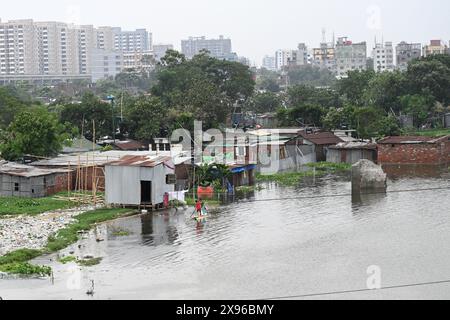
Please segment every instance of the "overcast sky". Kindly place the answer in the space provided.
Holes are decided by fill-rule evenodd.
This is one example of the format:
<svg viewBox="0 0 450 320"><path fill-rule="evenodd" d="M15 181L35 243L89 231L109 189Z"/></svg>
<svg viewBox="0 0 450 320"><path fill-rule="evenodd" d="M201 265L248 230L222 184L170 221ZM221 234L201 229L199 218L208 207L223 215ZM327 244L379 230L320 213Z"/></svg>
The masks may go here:
<svg viewBox="0 0 450 320"><path fill-rule="evenodd" d="M264 55L268 54L272 55L278 49L294 49L299 42L304 42L310 47L318 46L322 38L322 28L326 29L329 42L334 31L337 36L347 36L355 42L366 41L372 47L375 36L396 43L402 40L423 42L434 39L450 40L450 0L326 0L314 1L292 0L150 0L45 0L34 1L15 0L2 4L0 15L2 21L24 18L78 23L85 24L119 26L125 29L146 28L153 33L154 43L172 43L179 50L181 40L190 36L216 37L223 35L232 39L233 49L240 55L248 57L259 66Z"/></svg>

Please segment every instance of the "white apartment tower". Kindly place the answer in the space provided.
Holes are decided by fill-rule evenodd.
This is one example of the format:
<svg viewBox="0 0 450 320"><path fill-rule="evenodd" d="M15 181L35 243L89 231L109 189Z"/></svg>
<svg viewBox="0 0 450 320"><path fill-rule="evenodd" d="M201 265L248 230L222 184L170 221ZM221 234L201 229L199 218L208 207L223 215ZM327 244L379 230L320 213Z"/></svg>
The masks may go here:
<svg viewBox="0 0 450 320"><path fill-rule="evenodd" d="M394 60L394 51L392 42L387 42L385 43L376 43L375 47L372 51L372 56L374 64L374 71L376 72L395 71Z"/></svg>
<svg viewBox="0 0 450 320"><path fill-rule="evenodd" d="M35 36L33 20L17 20L3 23L0 20L0 74L4 75L21 74L37 74L38 68L37 56L35 53L38 45Z"/></svg>

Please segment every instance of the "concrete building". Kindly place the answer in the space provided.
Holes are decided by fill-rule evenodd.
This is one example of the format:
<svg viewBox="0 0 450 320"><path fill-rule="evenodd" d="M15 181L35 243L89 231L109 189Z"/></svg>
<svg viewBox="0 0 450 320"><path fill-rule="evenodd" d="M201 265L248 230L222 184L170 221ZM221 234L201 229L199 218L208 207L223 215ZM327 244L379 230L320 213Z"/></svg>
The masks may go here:
<svg viewBox="0 0 450 320"><path fill-rule="evenodd" d="M440 40L431 40L429 45L425 45L423 49L423 53L424 57L430 56L438 54L448 54L449 47L445 43L444 41Z"/></svg>
<svg viewBox="0 0 450 320"><path fill-rule="evenodd" d="M175 167L172 161L171 157L158 157L154 158L147 156L125 156L119 160L108 163L105 167L105 184L106 188L105 197L106 203L112 205L139 206L155 208L160 207L164 203L165 195L175 190L176 177L175 174Z"/></svg>
<svg viewBox="0 0 450 320"><path fill-rule="evenodd" d="M182 53L189 59L193 58L196 55L202 50L206 50L209 51L211 56L220 59L225 59L229 58L232 54L232 46L231 39L227 39L222 36L219 37L219 39L207 39L203 36L204 37L189 37L189 39L181 41L181 45Z"/></svg>
<svg viewBox="0 0 450 320"><path fill-rule="evenodd" d="M155 68L157 62L152 51L144 51L142 52L131 52L122 54L123 57L122 70L132 70L139 73L148 73Z"/></svg>
<svg viewBox="0 0 450 320"><path fill-rule="evenodd" d="M354 43L346 37L342 37L337 40L335 51L336 67L336 74L338 78L346 77L349 71L362 71L367 69L367 47L366 42Z"/></svg>
<svg viewBox="0 0 450 320"><path fill-rule="evenodd" d="M92 82L97 82L98 80L114 78L118 74L122 71L123 65L123 56L121 52L113 51L107 51L107 50L95 48L91 50L91 55L90 60L91 68Z"/></svg>
<svg viewBox="0 0 450 320"><path fill-rule="evenodd" d="M325 43L321 43L320 48L314 48L313 51L313 63L314 65L324 69L328 69L331 72L335 73L336 69L335 49L334 44L335 43L327 43L323 42Z"/></svg>
<svg viewBox="0 0 450 320"><path fill-rule="evenodd" d="M268 56L266 55L263 59L262 63L262 67L268 70L272 71L276 71L276 60L275 56Z"/></svg>
<svg viewBox="0 0 450 320"><path fill-rule="evenodd" d="M151 34L144 29L139 29L135 31L123 31L119 28L105 27L96 28L91 25L76 26L76 25L58 22L36 22L32 20L16 20L5 22L0 22L0 74L7 82L12 77L11 81L19 81L20 75L33 80L40 79L44 76L58 77L66 79L70 79L82 75L90 76L95 67L95 77L98 78L99 70L99 65L91 60L98 54L97 48L106 52L148 52L151 48Z"/></svg>
<svg viewBox="0 0 450 320"><path fill-rule="evenodd" d="M407 71L408 65L412 60L420 58L422 55L422 45L419 43L407 43L403 41L396 46L396 66L398 70L403 71Z"/></svg>
<svg viewBox="0 0 450 320"><path fill-rule="evenodd" d="M391 72L395 70L394 61L394 51L392 42L388 42L384 43L377 43L372 51L372 57L374 66L373 67L375 72L382 72L389 71Z"/></svg>
<svg viewBox="0 0 450 320"><path fill-rule="evenodd" d="M171 44L155 44L157 45L153 45L152 52L153 50L153 55L156 60L159 61L166 55L167 51L175 49L173 48L175 47Z"/></svg>
<svg viewBox="0 0 450 320"><path fill-rule="evenodd" d="M114 37L114 50L124 52L138 52L147 51L151 50L152 46L152 35L145 29L137 29L134 31L123 31L120 27L112 28L112 30Z"/></svg>

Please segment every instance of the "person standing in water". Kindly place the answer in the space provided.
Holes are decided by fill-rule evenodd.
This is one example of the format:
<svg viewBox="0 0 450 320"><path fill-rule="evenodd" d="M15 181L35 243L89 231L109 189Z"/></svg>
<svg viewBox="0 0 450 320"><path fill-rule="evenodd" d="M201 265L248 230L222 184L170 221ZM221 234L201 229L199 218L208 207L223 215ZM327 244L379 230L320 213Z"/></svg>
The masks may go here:
<svg viewBox="0 0 450 320"><path fill-rule="evenodd" d="M196 204L195 209L197 214L202 215L202 202L199 200L201 199L199 199Z"/></svg>

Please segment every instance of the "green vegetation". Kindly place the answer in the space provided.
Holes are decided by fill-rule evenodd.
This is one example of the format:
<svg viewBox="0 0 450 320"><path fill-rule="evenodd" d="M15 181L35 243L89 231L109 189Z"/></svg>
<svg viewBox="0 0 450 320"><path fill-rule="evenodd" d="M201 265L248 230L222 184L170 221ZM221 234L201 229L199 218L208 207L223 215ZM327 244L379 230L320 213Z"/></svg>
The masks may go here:
<svg viewBox="0 0 450 320"><path fill-rule="evenodd" d="M21 249L0 257L0 272L22 275L30 275L47 276L51 274L51 268L43 266L37 266L29 264L28 261L40 256L42 252L38 250L25 249Z"/></svg>
<svg viewBox="0 0 450 320"><path fill-rule="evenodd" d="M438 137L443 136L450 135L450 129L436 129L432 130L414 131L407 134L415 135L424 136L434 137Z"/></svg>
<svg viewBox="0 0 450 320"><path fill-rule="evenodd" d="M126 215L130 213L130 209L100 209L86 212L74 218L78 221L61 230L54 236L49 237L47 246L41 250L22 249L12 252L0 257L0 272L4 272L13 274L32 275L40 275L42 276L51 274L51 268L47 267L34 266L27 262L43 254L47 254L61 250L74 243L79 240L78 231L86 231L91 229L96 224L115 219ZM88 266L98 264L101 260L95 259L82 260L80 264ZM74 257L70 256L61 259L58 261L65 264L69 262L74 261Z"/></svg>
<svg viewBox="0 0 450 320"><path fill-rule="evenodd" d="M323 162L320 162L316 163L311 163L307 164L307 167L311 168L315 168L317 170L325 171L329 171L333 172L350 170L352 166L351 164L343 163L335 163Z"/></svg>
<svg viewBox="0 0 450 320"><path fill-rule="evenodd" d="M75 206L76 204L67 200L58 200L51 197L32 199L21 198L15 197L0 197L0 217L6 215L35 215L50 211L61 209L67 209Z"/></svg>
<svg viewBox="0 0 450 320"><path fill-rule="evenodd" d="M312 170L300 172L290 172L280 173L268 175L261 174L257 174L257 182L275 182L281 185L286 186L295 186L299 184L302 179L310 177L322 177L328 174L334 173L342 171L347 171L351 169L351 165L345 164L338 164L322 162L323 163L318 163L308 164L307 167L317 169L314 171Z"/></svg>
<svg viewBox="0 0 450 320"><path fill-rule="evenodd" d="M25 262L21 262L19 263L15 263L0 265L0 272L8 273L11 274L31 276L50 276L52 272L51 268L47 266L38 266Z"/></svg>
<svg viewBox="0 0 450 320"><path fill-rule="evenodd" d="M38 250L26 249L23 249L12 252L0 257L0 265L3 265L17 263L26 262L35 258L41 255L42 251Z"/></svg>
<svg viewBox="0 0 450 320"><path fill-rule="evenodd" d="M71 262L75 262L77 260L76 257L72 256L65 256L67 257L59 258L58 261L59 262L63 264L66 264Z"/></svg>
<svg viewBox="0 0 450 320"><path fill-rule="evenodd" d="M92 258L90 259L86 259L78 260L76 261L78 265L86 267L89 267L94 266L100 264L103 259L104 258Z"/></svg>
<svg viewBox="0 0 450 320"><path fill-rule="evenodd" d="M130 209L102 209L83 213L75 217L77 221L66 228L59 231L54 237L50 237L45 251L51 252L55 252L65 248L71 244L75 243L78 239L78 232L82 231L86 231L91 229L93 225L103 222L116 219L129 213L130 213Z"/></svg>
<svg viewBox="0 0 450 320"><path fill-rule="evenodd" d="M133 234L129 231L118 228L119 229L113 229L112 234L112 236L117 237L125 237L130 235Z"/></svg>

